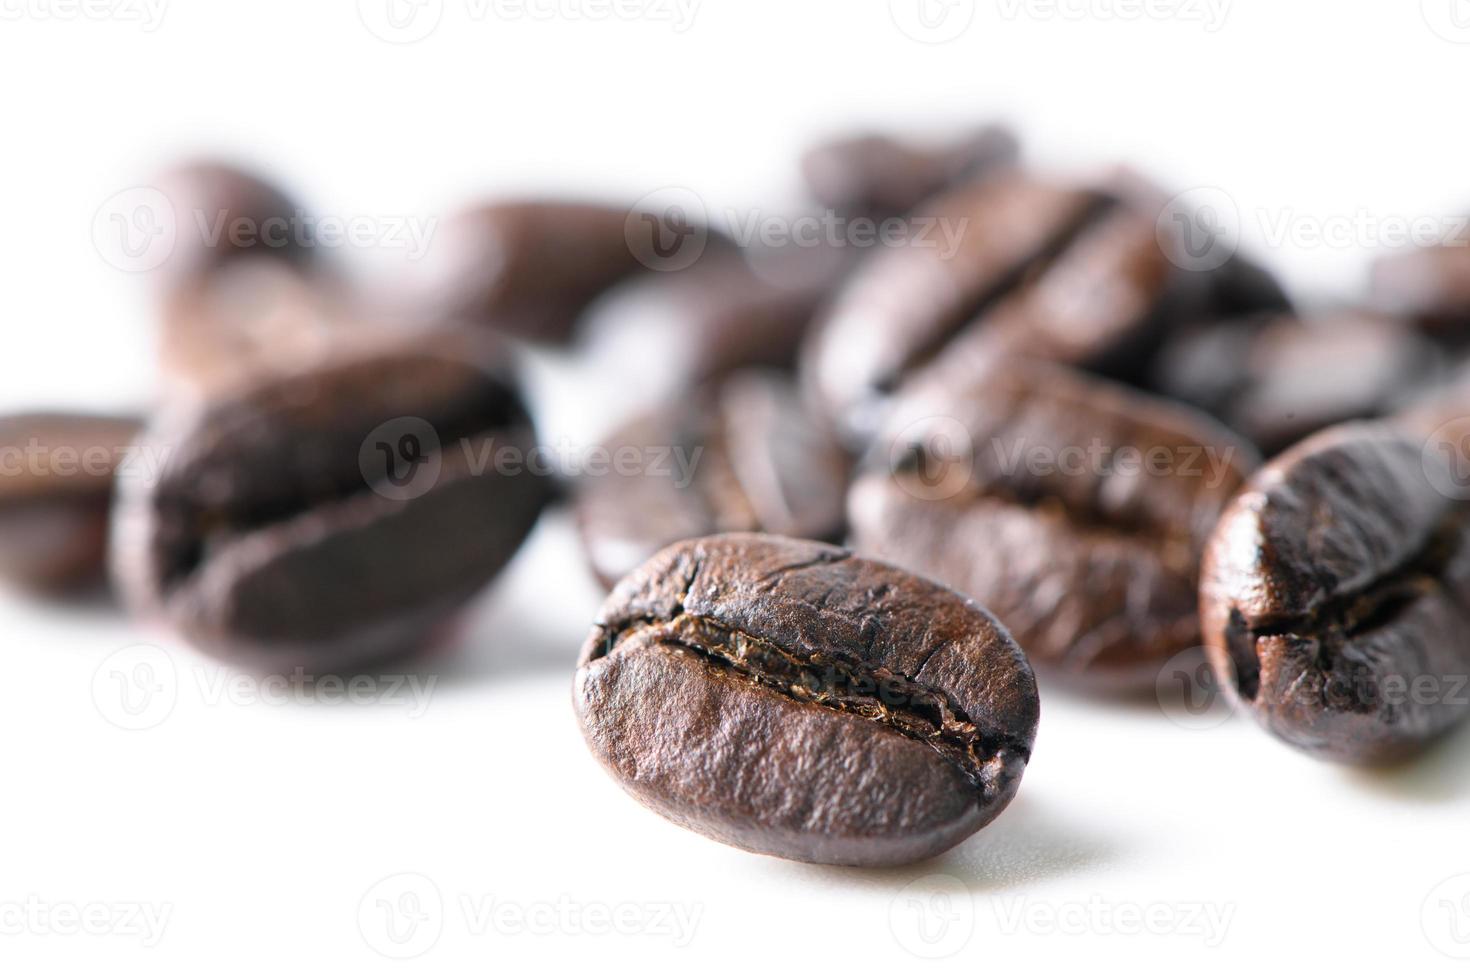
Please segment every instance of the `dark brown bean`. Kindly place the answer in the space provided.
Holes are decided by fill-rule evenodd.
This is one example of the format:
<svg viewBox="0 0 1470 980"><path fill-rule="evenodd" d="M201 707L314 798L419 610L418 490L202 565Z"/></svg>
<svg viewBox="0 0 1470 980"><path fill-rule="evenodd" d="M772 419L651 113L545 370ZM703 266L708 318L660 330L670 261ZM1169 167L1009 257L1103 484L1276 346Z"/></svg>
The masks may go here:
<svg viewBox="0 0 1470 980"><path fill-rule="evenodd" d="M720 248L683 271L648 273L609 296L607 304L619 315L589 334L587 356L594 361L638 365L641 387L669 394L681 393L740 369L756 367L792 368L812 318L839 281L847 263L839 249L794 247L748 253Z"/></svg>
<svg viewBox="0 0 1470 980"><path fill-rule="evenodd" d="M614 590L582 652L573 697L586 742L600 762L638 801L684 827L737 847L798 860L847 865L895 865L921 860L952 847L995 818L1015 794L1034 741L1039 706L1030 667L1004 628L973 603L925 579L818 544L758 535L729 535L684 542L659 554Z"/></svg>
<svg viewBox="0 0 1470 980"><path fill-rule="evenodd" d="M1376 763L1400 758L1421 748L1470 714L1470 658L1464 643L1470 631L1470 530L1465 501L1446 494L1438 481L1450 477L1419 439L1382 424L1362 423L1330 428L1263 466L1225 513L1206 551L1202 576L1201 613L1210 659L1220 680L1273 735L1313 754L1338 761Z"/></svg>
<svg viewBox="0 0 1470 980"><path fill-rule="evenodd" d="M1197 568L1206 540L1226 502L1257 461L1245 442L1193 410L1051 364L1003 358L970 375L905 394L850 492L848 514L854 548L938 579L975 598L1000 617L1043 671L1094 688L1142 687L1171 655L1198 644Z"/></svg>
<svg viewBox="0 0 1470 980"><path fill-rule="evenodd" d="M161 175L156 182L172 209L171 222L176 236L173 249L161 270L165 284L179 284L235 261L243 256L266 257L300 267L314 255L310 224L303 209L290 196L267 179L223 161L201 160L183 164Z"/></svg>
<svg viewBox="0 0 1470 980"><path fill-rule="evenodd" d="M1458 343L1470 339L1470 248L1462 244L1448 244L1389 254L1374 263L1371 275L1371 295L1375 306L1392 314L1410 319L1435 336Z"/></svg>
<svg viewBox="0 0 1470 980"><path fill-rule="evenodd" d="M610 588L660 549L679 540L728 531L756 531L826 540L841 534L848 460L832 434L805 410L791 381L775 373L745 372L681 398L624 426L607 441L614 460L626 452L636 461L636 470L583 480L576 497L577 525L595 576Z"/></svg>
<svg viewBox="0 0 1470 980"><path fill-rule="evenodd" d="M137 610L162 618L206 651L280 668L346 669L417 650L510 559L536 519L549 489L524 463L535 438L513 382L491 356L461 351L447 338L419 353L392 351L358 356L298 374L273 378L154 424L144 443L169 454L161 479L123 481L114 561L119 582ZM518 452L520 464L504 471L495 454L505 448Z"/></svg>
<svg viewBox="0 0 1470 980"><path fill-rule="evenodd" d="M892 394L930 368L959 359L983 361L1002 355L1045 358L1134 383L1146 378L1148 362L1172 327L1206 316L1213 307L1274 301L1258 267L1227 262L1225 271L1196 271L1180 259L1175 232L1163 220L1168 202L1165 195L1132 175L1112 173L1088 186L1063 183L1013 171L969 184L924 204L918 216L958 234L958 247L944 246L936 236L916 236L902 246L882 250L855 272L816 327L803 366L813 392L851 439L860 443L877 430Z"/></svg>
<svg viewBox="0 0 1470 980"><path fill-rule="evenodd" d="M1443 368L1440 351L1402 323L1376 315L1351 311L1300 318L1287 316L1239 320L1182 331L1164 347L1155 366L1154 387L1168 395L1201 407L1256 443L1267 454L1277 453L1315 432L1341 422L1382 416L1398 409L1412 394L1439 381Z"/></svg>
<svg viewBox="0 0 1470 980"><path fill-rule="evenodd" d="M273 259L243 258L180 283L165 297L161 317L160 357L163 375L169 384L188 394L219 392L263 376L306 369L367 339L368 327L350 314L340 289L320 278Z"/></svg>
<svg viewBox="0 0 1470 980"><path fill-rule="evenodd" d="M135 437L139 424L135 419L94 415L50 413L10 416L0 420L0 578L25 590L54 594L103 581L114 477Z"/></svg>
<svg viewBox="0 0 1470 980"><path fill-rule="evenodd" d="M657 254L643 255L643 247L669 246L683 268L700 258L706 247L726 247L724 241L685 215L661 215L605 205L545 200L495 202L464 211L446 222L437 234L420 281L413 287L423 305L439 318L484 325L530 341L562 344L571 338L580 317L590 303L610 287L640 271L657 267Z"/></svg>
<svg viewBox="0 0 1470 980"><path fill-rule="evenodd" d="M865 217L879 220L908 213L926 199L947 188L972 179L988 171L1015 163L1020 147L1013 133L999 126L984 126L950 141L934 145L922 145L881 134L868 133L845 136L816 146L804 155L800 166L811 193L818 203L848 218Z"/></svg>

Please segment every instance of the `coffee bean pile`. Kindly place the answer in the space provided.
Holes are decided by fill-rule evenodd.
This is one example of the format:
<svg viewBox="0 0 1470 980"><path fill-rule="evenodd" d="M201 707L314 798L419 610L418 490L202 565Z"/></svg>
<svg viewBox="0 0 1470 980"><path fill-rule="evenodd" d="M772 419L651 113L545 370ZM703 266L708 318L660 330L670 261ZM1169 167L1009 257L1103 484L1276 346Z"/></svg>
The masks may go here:
<svg viewBox="0 0 1470 980"><path fill-rule="evenodd" d="M800 163L812 209L787 221L845 232L758 246L678 210L547 198L477 201L443 222L417 274L388 290L366 288L294 229L302 208L268 180L221 162L187 163L157 180L177 218L175 247L156 273L160 397L135 419L50 411L0 418L0 576L32 593L71 593L108 577L130 611L245 669L359 672L434 649L519 550L548 506L572 513L590 572L610 592L575 669L575 712L592 753L635 798L677 823L745 849L821 863L889 866L949 849L997 816L1015 794L1036 737L1039 680L1103 699L1154 687L1163 667L1197 650L1229 697L1284 743L1333 761L1382 764L1418 753L1470 714L1470 249L1444 245L1382 256L1366 293L1299 308L1266 265L1236 249L1165 190L1126 168L1062 176L1023 164L1015 135L991 125L928 143L875 133L819 144ZM524 465L541 444L523 365L535 348L665 395L631 418L606 417L611 471L573 479ZM654 303L664 324L637 334L636 369L607 360L590 312L625 295Z"/></svg>

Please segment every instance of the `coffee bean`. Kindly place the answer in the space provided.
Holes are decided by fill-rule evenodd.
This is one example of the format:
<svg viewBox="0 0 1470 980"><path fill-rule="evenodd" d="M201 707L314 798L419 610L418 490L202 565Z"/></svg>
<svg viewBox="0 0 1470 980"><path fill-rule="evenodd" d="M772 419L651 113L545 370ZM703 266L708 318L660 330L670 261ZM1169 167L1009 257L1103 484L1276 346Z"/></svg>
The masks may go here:
<svg viewBox="0 0 1470 980"><path fill-rule="evenodd" d="M172 289L164 300L161 318L160 359L165 380L182 392L196 394L222 391L262 376L305 369L367 338L368 326L350 313L338 285L273 259L247 257L194 277Z"/></svg>
<svg viewBox="0 0 1470 980"><path fill-rule="evenodd" d="M1002 626L977 605L932 582L830 546L768 536L735 534L684 542L662 552L616 587L582 651L573 698L582 730L592 752L631 795L668 819L716 840L758 852L817 863L880 866L922 860L956 845L993 819L1013 797L1030 754L1038 716L1037 692L1026 658Z"/></svg>
<svg viewBox="0 0 1470 980"><path fill-rule="evenodd" d="M880 134L857 134L834 139L813 148L804 155L800 165L810 191L818 203L846 218L865 217L878 220L906 214L930 196L986 172L1014 163L1020 147L1013 133L999 126L984 126L941 145L925 146Z"/></svg>
<svg viewBox="0 0 1470 980"><path fill-rule="evenodd" d="M137 432L138 424L134 419L107 416L53 413L9 416L0 420L0 577L17 587L36 592L63 592L102 581L115 474Z"/></svg>
<svg viewBox="0 0 1470 980"><path fill-rule="evenodd" d="M608 440L612 462L626 455L633 465L582 481L576 500L577 523L592 569L599 580L609 588L660 549L679 540L728 531L760 531L818 539L835 537L842 531L847 458L828 429L804 410L794 385L780 374L748 371L679 399L627 424Z"/></svg>
<svg viewBox="0 0 1470 980"><path fill-rule="evenodd" d="M535 437L513 382L491 354L460 349L450 337L409 351L383 351L276 378L161 420L151 427L144 444L169 455L161 479L123 481L114 559L120 583L137 610L162 618L204 650L274 668L347 669L416 650L511 558L538 516L549 487L525 465Z"/></svg>
<svg viewBox="0 0 1470 980"><path fill-rule="evenodd" d="M1256 315L1293 313L1295 307L1285 290L1273 273L1264 266L1237 252L1232 255L1210 278L1211 298L1210 309L1215 316L1227 320Z"/></svg>
<svg viewBox="0 0 1470 980"><path fill-rule="evenodd" d="M466 210L445 223L435 238L422 281L414 285L424 304L442 318L484 325L530 341L562 344L570 339L580 317L589 304L611 286L648 267L638 248L647 237L650 247L688 248L695 259L708 247L724 247L724 242L688 215L659 215L603 205L546 200L496 202Z"/></svg>
<svg viewBox="0 0 1470 980"><path fill-rule="evenodd" d="M1099 689L1151 685L1158 666L1174 654L1198 644L1197 568L1204 545L1224 505L1257 461L1245 442L1194 410L1057 366L1004 358L971 375L905 394L849 493L848 514L854 548L935 578L977 599L1008 626L1039 668L1071 682Z"/></svg>
<svg viewBox="0 0 1470 980"><path fill-rule="evenodd" d="M875 431L890 394L929 366L961 358L982 360L995 353L1051 357L1084 367L1119 367L1140 361L1159 333L1165 312L1182 284L1202 282L1171 265L1157 242L1156 215L1124 205L1104 192L1013 173L964 187L925 205L928 216L963 230L953 253L922 239L878 254L853 276L816 328L805 366L814 391L852 439L861 440Z"/></svg>
<svg viewBox="0 0 1470 980"><path fill-rule="evenodd" d="M639 372L640 390L672 396L741 369L753 367L792 368L810 322L845 270L840 248L796 247L745 252L722 248L684 271L647 273L611 294L603 306L609 318L588 333L587 360L607 365L628 364Z"/></svg>
<svg viewBox="0 0 1470 980"><path fill-rule="evenodd" d="M203 160L185 163L161 175L156 182L173 212L168 216L155 216L160 220L170 220L176 236L173 249L161 270L166 283L177 284L230 263L245 255L268 256L288 264L303 265L313 256L312 243L301 207L288 195L265 178L221 161Z"/></svg>
<svg viewBox="0 0 1470 980"><path fill-rule="evenodd" d="M1446 495L1436 481L1450 477L1419 439L1383 424L1357 423L1321 432L1268 463L1253 477L1222 518L1204 557L1200 610L1211 663L1223 683L1272 734L1311 753L1343 762L1384 762L1415 752L1470 714L1470 657L1464 645L1470 630L1470 527L1465 502Z"/></svg>
<svg viewBox="0 0 1470 980"><path fill-rule="evenodd" d="M1372 314L1346 311L1300 318L1288 317L1249 318L1182 331L1168 342L1157 358L1153 386L1162 393L1205 409L1272 455L1310 435L1337 423L1381 416L1397 409L1412 394L1436 383L1443 373L1441 352L1403 323Z"/></svg>
<svg viewBox="0 0 1470 980"><path fill-rule="evenodd" d="M1394 253L1374 262L1371 275L1371 297L1376 307L1413 321L1433 336L1460 343L1470 339L1470 250L1463 242Z"/></svg>

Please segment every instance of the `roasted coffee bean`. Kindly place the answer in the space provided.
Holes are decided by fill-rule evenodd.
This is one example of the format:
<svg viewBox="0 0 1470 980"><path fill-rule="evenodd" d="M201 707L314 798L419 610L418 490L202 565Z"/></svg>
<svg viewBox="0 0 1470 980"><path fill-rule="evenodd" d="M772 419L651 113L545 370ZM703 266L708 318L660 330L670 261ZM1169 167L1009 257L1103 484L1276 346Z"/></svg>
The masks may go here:
<svg viewBox="0 0 1470 980"><path fill-rule="evenodd" d="M1375 262L1371 276L1371 294L1374 305L1392 314L1410 319L1431 335L1460 344L1470 339L1470 249L1461 244L1448 244L1390 254Z"/></svg>
<svg viewBox="0 0 1470 980"><path fill-rule="evenodd" d="M156 182L172 213L153 217L168 224L175 236L172 250L160 270L166 283L175 284L228 264L245 255L266 256L297 266L311 259L313 244L304 211L291 197L264 178L224 162L205 160L186 163L163 174Z"/></svg>
<svg viewBox="0 0 1470 980"><path fill-rule="evenodd" d="M684 542L662 552L616 588L582 651L573 694L578 717L590 750L632 796L673 822L730 845L797 860L846 865L895 865L921 860L952 847L992 820L1013 797L1032 748L1038 715L1037 689L1025 657L1005 629L977 605L927 579L823 545L763 535L733 534Z"/></svg>
<svg viewBox="0 0 1470 980"><path fill-rule="evenodd" d="M858 134L831 140L806 152L800 165L811 194L819 204L847 218L865 217L877 220L903 215L934 194L986 172L1015 163L1020 147L1012 132L998 126L984 126L947 143L925 146L880 134Z"/></svg>
<svg viewBox="0 0 1470 980"><path fill-rule="evenodd" d="M171 386L192 394L223 391L263 376L306 369L368 338L369 328L350 313L339 286L271 258L247 257L193 277L171 290L162 303L160 355L164 377Z"/></svg>
<svg viewBox="0 0 1470 980"><path fill-rule="evenodd" d="M1345 312L1301 318L1289 317L1249 318L1182 331L1165 345L1157 361L1152 385L1163 393L1204 409L1256 443L1264 453L1275 454L1320 430L1341 422L1382 416L1400 407L1410 396L1438 382L1444 370L1441 354L1432 344L1398 321L1367 313Z"/></svg>
<svg viewBox="0 0 1470 980"><path fill-rule="evenodd" d="M907 394L849 493L848 516L855 549L910 568L973 596L1005 622L1041 671L1095 689L1152 685L1158 666L1174 654L1198 644L1197 569L1204 546L1220 512L1257 460L1245 442L1196 411L1058 366L1003 358L968 377Z"/></svg>
<svg viewBox="0 0 1470 980"><path fill-rule="evenodd" d="M534 342L563 343L570 339L582 313L605 290L635 273L651 268L663 272L657 261L663 255L683 267L701 257L705 250L727 247L724 240L676 209L660 215L595 204L536 200L494 203L468 210L447 221L436 236L422 280L413 289L437 317L485 325Z"/></svg>
<svg viewBox="0 0 1470 980"><path fill-rule="evenodd" d="M29 591L60 592L100 582L103 578L115 474L136 434L139 423L129 418L72 414L30 414L0 418L0 578Z"/></svg>
<svg viewBox="0 0 1470 980"><path fill-rule="evenodd" d="M607 441L614 468L605 475L584 480L575 499L577 523L594 575L609 588L667 544L724 531L755 531L828 540L841 534L848 460L828 428L804 410L794 384L779 374L747 371L683 397L626 425ZM632 463L620 471L616 464L624 458Z"/></svg>
<svg viewBox="0 0 1470 980"><path fill-rule="evenodd" d="M1464 639L1470 632L1470 518L1466 502L1444 492L1450 473L1419 439L1383 424L1357 423L1325 430L1270 462L1253 477L1222 518L1206 552L1202 573L1201 614L1211 662L1223 685L1273 734L1308 752L1339 761L1372 763L1393 760L1419 749L1466 717L1470 658Z"/></svg>
<svg viewBox="0 0 1470 980"><path fill-rule="evenodd" d="M509 560L529 531L548 493L547 482L525 465L535 438L515 386L493 355L458 350L447 337L416 352L384 351L265 381L154 424L144 444L169 454L161 479L122 481L114 553L118 581L136 609L162 618L205 651L273 668L347 669L415 651Z"/></svg>
<svg viewBox="0 0 1470 980"><path fill-rule="evenodd" d="M603 309L607 319L590 332L586 353L589 361L610 366L624 364L638 373L640 390L659 396L672 396L741 369L754 367L793 368L801 342L819 307L835 287L846 266L839 249L794 247L748 254L724 249L679 272L650 272L610 295Z"/></svg>
<svg viewBox="0 0 1470 980"><path fill-rule="evenodd" d="M1223 320L1230 320L1254 315L1287 314L1294 312L1295 306L1276 276L1269 269L1236 252L1210 277L1211 299L1210 308L1213 315Z"/></svg>
<svg viewBox="0 0 1470 980"><path fill-rule="evenodd" d="M849 436L859 442L876 430L890 395L929 366L962 359L983 361L997 354L1042 357L1122 376L1138 369L1161 337L1165 325L1204 304L1206 280L1171 263L1159 242L1158 211L1131 205L1118 195L1014 173L969 185L924 206L930 217L962 230L955 251L918 237L901 247L886 249L854 274L817 327L806 357L805 371L816 394Z"/></svg>

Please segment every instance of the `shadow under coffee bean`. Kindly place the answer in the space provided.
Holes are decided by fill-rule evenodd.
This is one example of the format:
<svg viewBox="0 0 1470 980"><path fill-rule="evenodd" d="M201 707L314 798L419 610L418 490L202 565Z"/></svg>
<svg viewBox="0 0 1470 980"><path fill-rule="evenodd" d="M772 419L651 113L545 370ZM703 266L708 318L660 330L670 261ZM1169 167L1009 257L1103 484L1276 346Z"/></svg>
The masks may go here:
<svg viewBox="0 0 1470 980"><path fill-rule="evenodd" d="M976 604L933 582L830 546L770 536L736 534L684 542L660 553L614 589L582 651L573 697L583 733L592 752L632 796L669 819L714 839L753 851L818 863L871 866L906 864L946 851L991 821L1011 801L1030 756L1038 717L1037 692L1026 657L1004 629Z"/></svg>
<svg viewBox="0 0 1470 980"><path fill-rule="evenodd" d="M1204 559L1200 608L1210 660L1222 683L1272 733L1298 748L1336 761L1388 762L1415 752L1470 715L1470 519L1466 502L1447 495L1430 477L1437 458L1423 452L1422 441L1386 424L1360 423L1321 432L1268 463L1250 481L1221 520Z"/></svg>
<svg viewBox="0 0 1470 980"><path fill-rule="evenodd" d="M494 348L481 350L446 336L428 345L435 353L395 350L350 358L306 372L272 379L176 416L164 416L151 427L145 441L169 460L161 479L124 481L117 521L115 559L117 578L133 606L146 615L159 616L206 651L274 669L345 670L417 651L512 558L549 496L550 483L523 465L536 440L516 387ZM497 452L515 450L523 464L501 472Z"/></svg>

